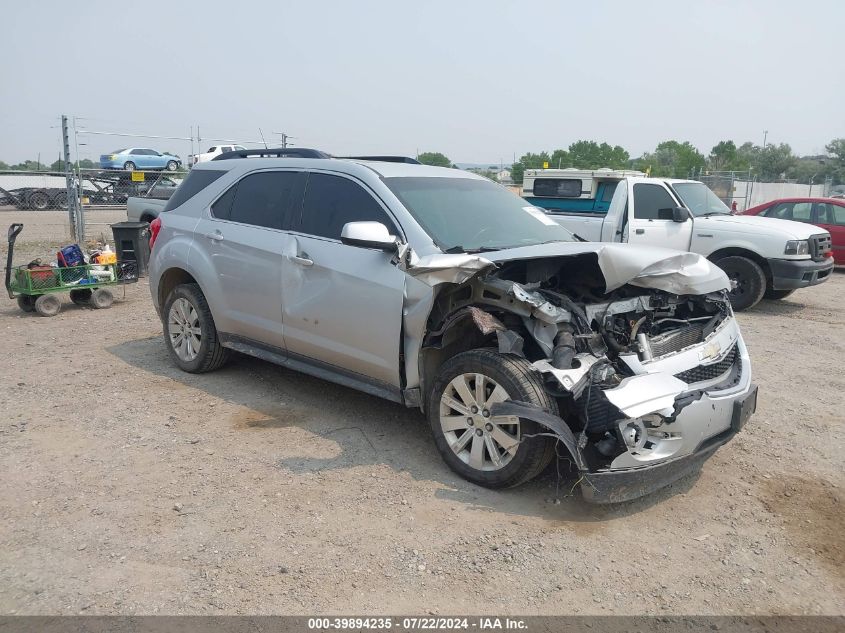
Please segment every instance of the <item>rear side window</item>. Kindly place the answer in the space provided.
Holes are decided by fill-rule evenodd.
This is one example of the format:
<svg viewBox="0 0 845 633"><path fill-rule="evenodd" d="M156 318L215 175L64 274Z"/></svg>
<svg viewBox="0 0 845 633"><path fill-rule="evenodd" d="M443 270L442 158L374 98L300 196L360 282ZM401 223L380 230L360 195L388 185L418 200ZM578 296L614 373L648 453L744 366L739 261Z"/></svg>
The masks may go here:
<svg viewBox="0 0 845 633"><path fill-rule="evenodd" d="M676 202L671 196L666 189L659 185L642 183L638 183L633 186L634 206L634 217L638 219L648 219L653 220L659 217L659 210L664 209L670 209L677 206Z"/></svg>
<svg viewBox="0 0 845 633"><path fill-rule="evenodd" d="M617 187L619 183L617 182L604 182L604 188L603 193L601 199L602 202L607 202L609 203L612 199Z"/></svg>
<svg viewBox="0 0 845 633"><path fill-rule="evenodd" d="M276 229L282 229L299 181L300 172L262 172L249 175L242 179L212 206L212 213L219 218L250 225Z"/></svg>
<svg viewBox="0 0 845 633"><path fill-rule="evenodd" d="M340 239L342 228L346 223L358 221L374 221L383 223L393 235L398 233L393 222L372 195L359 185L346 178L326 174L312 173L309 177L299 230L304 233L336 239Z"/></svg>
<svg viewBox="0 0 845 633"><path fill-rule="evenodd" d="M193 169L182 182L170 198L162 212L169 211L179 206L197 194L226 173L225 171L219 170L207 170Z"/></svg>
<svg viewBox="0 0 845 633"><path fill-rule="evenodd" d="M533 190L534 196L545 197L580 197L582 184L580 179L565 179L539 178L534 180Z"/></svg>

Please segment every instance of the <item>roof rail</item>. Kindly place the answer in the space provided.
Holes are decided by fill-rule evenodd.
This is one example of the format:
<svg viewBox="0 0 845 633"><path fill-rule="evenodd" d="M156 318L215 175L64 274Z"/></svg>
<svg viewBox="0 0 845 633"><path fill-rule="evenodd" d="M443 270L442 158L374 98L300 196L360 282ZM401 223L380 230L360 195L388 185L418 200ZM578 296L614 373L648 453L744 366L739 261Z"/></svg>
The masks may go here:
<svg viewBox="0 0 845 633"><path fill-rule="evenodd" d="M404 163L409 164L421 164L419 161L411 157L399 156L382 155L380 156L351 156L337 157L335 158L343 159L362 160L382 162Z"/></svg>
<svg viewBox="0 0 845 633"><path fill-rule="evenodd" d="M275 148L271 149L265 148L266 149L244 150L224 152L212 159L213 161L253 157L279 157L325 159L332 158L329 155L318 150L305 148Z"/></svg>

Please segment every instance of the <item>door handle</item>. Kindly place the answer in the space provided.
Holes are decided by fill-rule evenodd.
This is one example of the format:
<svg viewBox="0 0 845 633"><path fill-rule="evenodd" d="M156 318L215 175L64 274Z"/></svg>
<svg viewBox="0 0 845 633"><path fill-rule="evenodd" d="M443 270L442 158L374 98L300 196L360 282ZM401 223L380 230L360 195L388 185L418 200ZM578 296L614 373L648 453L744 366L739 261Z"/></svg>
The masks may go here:
<svg viewBox="0 0 845 633"><path fill-rule="evenodd" d="M312 266L314 262L306 254L302 253L304 254L291 256L290 258L293 262L306 267Z"/></svg>
<svg viewBox="0 0 845 633"><path fill-rule="evenodd" d="M635 229L635 234L636 234L640 235L645 233L645 230L642 228L639 228Z"/></svg>
<svg viewBox="0 0 845 633"><path fill-rule="evenodd" d="M220 231L216 231L212 233L207 233L206 232L205 237L213 241L220 241L224 239L223 235Z"/></svg>

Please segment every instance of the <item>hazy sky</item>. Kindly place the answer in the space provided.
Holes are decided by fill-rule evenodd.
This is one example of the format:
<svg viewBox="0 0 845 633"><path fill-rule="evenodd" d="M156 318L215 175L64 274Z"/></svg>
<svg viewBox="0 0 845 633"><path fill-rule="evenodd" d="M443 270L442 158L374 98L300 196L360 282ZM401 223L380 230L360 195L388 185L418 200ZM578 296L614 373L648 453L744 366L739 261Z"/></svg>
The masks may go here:
<svg viewBox="0 0 845 633"><path fill-rule="evenodd" d="M183 137L199 124L205 150L213 139L258 140L260 128L273 146L280 130L296 137L295 144L343 153L443 151L455 162L512 162L514 154L566 146L581 138L620 144L636 156L667 139L689 140L706 154L718 140L752 141L789 142L797 153L821 153L829 139L845 136L845 1L618 1L399 1L241 2L204 0L192 2L135 3L84 1L10 3L3 8L3 63L0 67L0 159L10 162L37 158L50 164L60 152L59 115L77 116L79 129ZM96 158L101 152L127 146L149 146L186 155L191 150L189 141L130 139L79 134L80 157Z"/></svg>

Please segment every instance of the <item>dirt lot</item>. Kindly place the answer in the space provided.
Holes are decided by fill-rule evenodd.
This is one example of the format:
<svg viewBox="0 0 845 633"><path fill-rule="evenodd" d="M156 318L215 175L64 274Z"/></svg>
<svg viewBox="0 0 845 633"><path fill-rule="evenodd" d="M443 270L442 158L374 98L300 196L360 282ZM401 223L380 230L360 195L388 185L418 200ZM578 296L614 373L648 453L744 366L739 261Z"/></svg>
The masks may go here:
<svg viewBox="0 0 845 633"><path fill-rule="evenodd" d="M785 301L764 303L739 317L753 360L760 396L758 412L743 432L711 459L700 473L644 500L609 508L587 506L564 487L556 504L554 474L506 493L489 491L464 482L443 466L419 412L242 356L212 375L179 373L168 359L144 281L128 288L125 300L102 312L67 304L52 320L21 313L10 299L0 302L3 357L0 378L0 614L470 613L569 614L845 614L845 541L843 537L845 344L845 274L840 272L821 287L799 291ZM0 212L0 226L22 217L25 225L18 263L55 251L62 237L48 231L50 213Z"/></svg>

